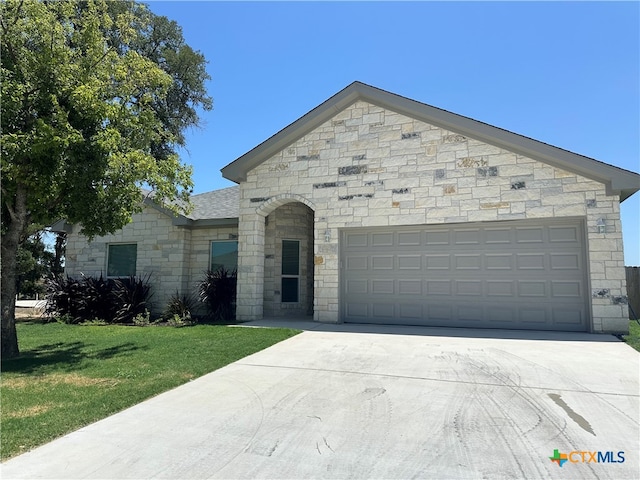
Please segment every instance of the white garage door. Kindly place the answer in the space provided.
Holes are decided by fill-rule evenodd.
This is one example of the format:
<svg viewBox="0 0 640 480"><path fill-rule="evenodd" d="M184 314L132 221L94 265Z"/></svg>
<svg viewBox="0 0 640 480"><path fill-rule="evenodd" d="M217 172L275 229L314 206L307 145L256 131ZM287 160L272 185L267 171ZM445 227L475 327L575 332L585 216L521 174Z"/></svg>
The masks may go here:
<svg viewBox="0 0 640 480"><path fill-rule="evenodd" d="M340 312L343 322L494 328L587 331L588 320L587 272L583 221L579 219L536 220L368 229L346 229L341 232L341 287Z"/></svg>

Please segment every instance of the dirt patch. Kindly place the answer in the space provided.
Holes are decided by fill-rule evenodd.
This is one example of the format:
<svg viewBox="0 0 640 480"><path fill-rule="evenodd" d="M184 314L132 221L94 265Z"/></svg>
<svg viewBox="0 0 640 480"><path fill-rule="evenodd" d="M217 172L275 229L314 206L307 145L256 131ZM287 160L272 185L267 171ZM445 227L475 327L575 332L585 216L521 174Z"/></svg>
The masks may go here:
<svg viewBox="0 0 640 480"><path fill-rule="evenodd" d="M15 309L15 313L16 319L33 318L40 318L43 316L44 312L43 308L29 308L21 307Z"/></svg>
<svg viewBox="0 0 640 480"><path fill-rule="evenodd" d="M97 378L89 377L73 373L67 374L55 374L40 376L23 376L1 380L4 387L17 389L24 388L38 383L55 385L64 384L79 386L92 386L99 385L111 387L119 383L118 379L110 378Z"/></svg>
<svg viewBox="0 0 640 480"><path fill-rule="evenodd" d="M52 408L52 405L37 405L30 407L21 409L17 411L8 413L5 416L5 418L22 418L33 417L39 415L48 411Z"/></svg>

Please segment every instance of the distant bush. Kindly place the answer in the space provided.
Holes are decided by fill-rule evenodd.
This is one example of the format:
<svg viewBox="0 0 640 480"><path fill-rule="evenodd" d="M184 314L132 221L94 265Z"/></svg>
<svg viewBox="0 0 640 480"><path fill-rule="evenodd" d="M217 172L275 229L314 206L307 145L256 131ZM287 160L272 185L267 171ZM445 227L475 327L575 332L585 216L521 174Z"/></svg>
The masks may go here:
<svg viewBox="0 0 640 480"><path fill-rule="evenodd" d="M219 321L235 320L236 293L237 283L237 274L236 270L228 270L221 267L216 270L208 270L199 284L199 298L207 307L212 319Z"/></svg>
<svg viewBox="0 0 640 480"><path fill-rule="evenodd" d="M102 274L98 277L91 277L83 276L80 280L67 276L55 276L47 281L47 301L45 313L50 316L64 319L65 323L77 324L101 319L108 323L132 323L137 316L144 314L148 309L148 302L151 296L149 277L131 277L124 279L105 279Z"/></svg>

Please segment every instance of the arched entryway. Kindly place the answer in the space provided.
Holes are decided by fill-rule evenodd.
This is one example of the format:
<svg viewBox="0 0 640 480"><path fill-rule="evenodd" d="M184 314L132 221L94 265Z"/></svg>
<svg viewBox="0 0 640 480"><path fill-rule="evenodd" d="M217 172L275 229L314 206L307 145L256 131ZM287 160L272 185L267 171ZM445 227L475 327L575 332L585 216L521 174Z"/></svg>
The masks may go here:
<svg viewBox="0 0 640 480"><path fill-rule="evenodd" d="M314 241L314 211L303 203L295 201L278 207L265 217L265 239L264 250L265 254L263 300L263 313L265 317L300 316L313 316L313 293L314 271L313 259Z"/></svg>
<svg viewBox="0 0 640 480"><path fill-rule="evenodd" d="M314 295L314 216L315 206L305 198L298 195L285 194L263 200L261 204L240 215L239 236L237 315L238 320L255 320L263 317L300 316L313 315Z"/></svg>

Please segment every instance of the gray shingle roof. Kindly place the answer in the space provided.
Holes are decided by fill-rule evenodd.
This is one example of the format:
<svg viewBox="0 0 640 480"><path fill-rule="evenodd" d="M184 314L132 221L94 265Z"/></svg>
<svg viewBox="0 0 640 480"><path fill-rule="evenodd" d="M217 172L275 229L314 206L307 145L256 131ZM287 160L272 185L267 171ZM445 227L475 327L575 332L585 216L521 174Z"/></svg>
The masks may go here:
<svg viewBox="0 0 640 480"><path fill-rule="evenodd" d="M230 187L190 196L194 209L187 217L193 220L212 219L238 218L239 214L239 186L234 186Z"/></svg>

